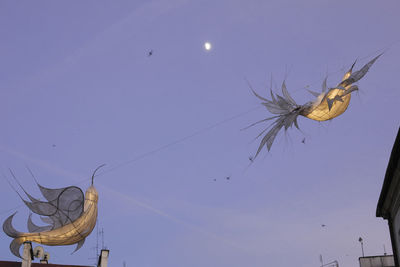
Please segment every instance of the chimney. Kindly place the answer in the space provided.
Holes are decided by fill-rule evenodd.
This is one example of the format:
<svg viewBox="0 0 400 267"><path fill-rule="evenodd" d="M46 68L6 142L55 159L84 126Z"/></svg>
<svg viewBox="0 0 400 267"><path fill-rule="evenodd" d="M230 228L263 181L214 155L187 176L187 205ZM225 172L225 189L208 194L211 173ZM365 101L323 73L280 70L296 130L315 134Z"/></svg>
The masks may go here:
<svg viewBox="0 0 400 267"><path fill-rule="evenodd" d="M97 267L107 267L108 263L109 250L103 249L102 248L99 258ZM22 265L21 267L23 267Z"/></svg>
<svg viewBox="0 0 400 267"><path fill-rule="evenodd" d="M32 246L31 242L24 242L23 244L24 246L22 260L21 267L31 267L31 263L33 259L33 253Z"/></svg>

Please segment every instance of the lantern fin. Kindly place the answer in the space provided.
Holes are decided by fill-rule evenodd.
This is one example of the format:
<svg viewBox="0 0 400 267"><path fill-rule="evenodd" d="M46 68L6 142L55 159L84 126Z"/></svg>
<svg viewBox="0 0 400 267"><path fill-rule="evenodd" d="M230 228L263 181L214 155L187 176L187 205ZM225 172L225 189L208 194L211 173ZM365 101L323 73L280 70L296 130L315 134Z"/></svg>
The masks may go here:
<svg viewBox="0 0 400 267"><path fill-rule="evenodd" d="M314 96L317 97L321 94L320 93L307 89L308 92Z"/></svg>
<svg viewBox="0 0 400 267"><path fill-rule="evenodd" d="M374 58L366 64L359 70L353 73L346 79L342 81L339 85L345 87L358 81L363 77L365 76L369 69L382 54L381 54Z"/></svg>
<svg viewBox="0 0 400 267"><path fill-rule="evenodd" d="M85 241L85 238L83 239L77 243L77 245L75 249L71 254L73 254L74 253L82 247Z"/></svg>
<svg viewBox="0 0 400 267"><path fill-rule="evenodd" d="M19 251L22 244L21 239L19 238L15 238L10 244L10 251L17 257L22 258Z"/></svg>
<svg viewBox="0 0 400 267"><path fill-rule="evenodd" d="M326 76L322 84L322 92L324 93L327 89L327 78Z"/></svg>
<svg viewBox="0 0 400 267"><path fill-rule="evenodd" d="M270 112L278 115L273 117L268 118L261 121L260 122L266 121L272 119L276 120L268 127L261 132L257 137L257 138L264 134L267 130L269 131L265 134L260 143L258 149L254 158L258 156L264 146L267 146L269 152L275 139L280 130L284 127L285 131L294 124L297 129L298 127L297 118L300 113L300 108L289 94L287 90L285 82L283 82L282 87L282 92L283 96L276 94L274 94L271 89L271 96L272 100L264 99L262 100L266 101L262 103ZM255 125L256 123L251 125ZM268 128L273 127L270 129Z"/></svg>

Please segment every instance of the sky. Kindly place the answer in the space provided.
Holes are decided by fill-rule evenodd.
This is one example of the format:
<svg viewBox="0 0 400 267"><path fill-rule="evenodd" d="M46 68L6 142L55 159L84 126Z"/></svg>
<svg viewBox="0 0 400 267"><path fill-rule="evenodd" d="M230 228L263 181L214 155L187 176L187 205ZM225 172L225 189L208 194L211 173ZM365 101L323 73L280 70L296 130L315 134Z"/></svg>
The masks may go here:
<svg viewBox="0 0 400 267"><path fill-rule="evenodd" d="M0 218L2 222L15 211L14 225L19 231L27 231L26 220L29 212L7 180L16 185L9 172L11 168L24 188L37 198L41 195L26 166L30 168L39 182L46 187L57 188L76 185L85 190L89 187L91 174L97 166L105 163L94 183L99 192L98 231L104 230L103 238L94 231L80 250L71 255L76 246L44 247L50 254L50 263L85 265L95 265L96 245L110 249L109 266L143 267L196 266L320 266L320 254L325 263L336 260L344 267L357 266L361 251L359 237L363 238L365 255L380 255L392 252L387 221L374 216L389 157L400 123L398 78L400 55L400 40L398 33L400 1L394 0L304 0L300 1L278 0L242 0L56 1L20 1L2 0L0 4L0 151ZM267 96L271 80L276 92L284 79L293 98L300 104L314 99L305 89L320 91L323 78L328 77L328 86L335 86L352 63L357 60L356 70L381 52L385 52L358 83L360 91L353 94L349 108L344 114L330 121L322 123L299 117L300 131L294 128L279 134L270 152L264 149L251 166L248 158L257 151L259 140L253 140L268 124L241 130L248 125L271 115L251 92L246 79L259 94ZM8 249L11 238L0 232L0 260L18 260ZM204 50L204 42L212 43L212 50Z"/></svg>

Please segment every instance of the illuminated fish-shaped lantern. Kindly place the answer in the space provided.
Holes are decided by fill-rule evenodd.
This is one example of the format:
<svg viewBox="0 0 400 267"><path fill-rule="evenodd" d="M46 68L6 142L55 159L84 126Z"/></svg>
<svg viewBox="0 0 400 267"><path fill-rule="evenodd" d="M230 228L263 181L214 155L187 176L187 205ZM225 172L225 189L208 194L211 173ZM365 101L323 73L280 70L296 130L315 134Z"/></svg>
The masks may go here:
<svg viewBox="0 0 400 267"><path fill-rule="evenodd" d="M38 184L38 186L42 194L47 201L41 201L33 197L24 190L30 201L22 200L32 212L40 215L43 222L49 224L45 226L38 226L33 223L30 214L27 224L29 233L18 232L12 225L12 220L16 212L7 218L3 224L3 230L6 234L14 239L10 245L11 252L17 257L21 258L19 251L22 244L27 241L35 242L43 245L56 246L78 244L74 252L81 248L84 243L85 239L92 231L96 224L98 209L97 205L98 201L98 195L97 191L93 185L93 181L95 173L102 165L95 170L92 176L92 185L86 190L85 195L79 187L73 186L57 189L52 189L46 188Z"/></svg>
<svg viewBox="0 0 400 267"><path fill-rule="evenodd" d="M258 94L252 89L254 94L263 101L262 104L267 108L269 112L277 115L262 120L251 125L252 126L258 123L275 119L275 121L266 129L259 134L258 137L262 135L271 127L272 127L264 136L261 141L255 156L257 156L265 145L269 151L279 131L284 127L285 131L294 124L296 128L300 129L297 122L297 117L300 115L316 121L323 121L330 120L340 115L345 112L350 102L352 92L358 90L358 86L353 84L361 79L367 73L369 69L381 55L379 55L363 66L360 70L353 72L354 63L349 70L345 74L341 82L336 87L327 89L327 79L324 80L321 93L310 91L316 98L315 100L299 106L289 94L284 81L281 88L282 92L282 96L275 94L271 91L271 100L264 98Z"/></svg>

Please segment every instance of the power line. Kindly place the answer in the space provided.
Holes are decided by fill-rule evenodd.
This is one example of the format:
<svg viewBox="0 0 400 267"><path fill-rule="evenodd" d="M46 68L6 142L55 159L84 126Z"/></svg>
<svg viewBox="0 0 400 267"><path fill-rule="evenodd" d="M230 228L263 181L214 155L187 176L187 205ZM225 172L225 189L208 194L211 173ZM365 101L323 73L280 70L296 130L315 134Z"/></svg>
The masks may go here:
<svg viewBox="0 0 400 267"><path fill-rule="evenodd" d="M259 106L253 108L233 116L211 125L195 132L184 137L171 142L159 147L155 149L141 154L134 158L121 163L109 169L99 173L99 174L95 176L100 176L113 171L124 166L135 162L146 157L173 146L189 139L214 128L225 123L247 114L259 108ZM378 49L358 59L362 60L371 56L379 52L386 51L396 44L400 42L400 39L383 48ZM340 71L340 70L328 74L330 75L334 74ZM304 87L300 89L306 89ZM294 91L300 90L298 89ZM87 179L83 180L86 181Z"/></svg>
<svg viewBox="0 0 400 267"><path fill-rule="evenodd" d="M108 173L124 166L135 162L146 157L166 149L172 146L176 145L196 136L197 136L216 127L243 116L255 110L260 108L260 106L258 106L223 120L211 125L201 129L186 136L166 144L159 147L155 149L141 154L132 159L126 161L116 165L113 167L100 173L95 176L100 176L106 173Z"/></svg>
<svg viewBox="0 0 400 267"><path fill-rule="evenodd" d="M118 164L94 176L96 177L111 172L126 165L131 164L137 161L154 154L166 149L172 146L176 145L201 134L217 127L247 114L260 108L261 106L257 105L257 106L235 115L203 128L192 133L184 137L178 139L174 141L168 143L157 148L143 153L131 159L124 162ZM13 208L0 212L0 215L7 213L25 205L20 205ZM79 184L91 179L92 178L86 178L81 181L75 184Z"/></svg>

